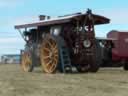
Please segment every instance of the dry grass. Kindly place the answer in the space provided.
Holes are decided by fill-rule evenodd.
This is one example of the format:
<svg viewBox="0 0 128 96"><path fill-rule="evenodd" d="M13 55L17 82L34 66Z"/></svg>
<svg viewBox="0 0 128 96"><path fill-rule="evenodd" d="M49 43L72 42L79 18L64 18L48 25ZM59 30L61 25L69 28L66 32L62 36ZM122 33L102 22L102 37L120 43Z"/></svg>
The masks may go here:
<svg viewBox="0 0 128 96"><path fill-rule="evenodd" d="M98 73L94 74L52 74L54 75L47 74L43 74L41 71L41 69L37 69L32 73L25 73L21 71L19 65L15 65L13 64L11 65L0 65L0 96L128 96L128 72L124 71L120 68L114 69L108 68L110 69L101 69Z"/></svg>

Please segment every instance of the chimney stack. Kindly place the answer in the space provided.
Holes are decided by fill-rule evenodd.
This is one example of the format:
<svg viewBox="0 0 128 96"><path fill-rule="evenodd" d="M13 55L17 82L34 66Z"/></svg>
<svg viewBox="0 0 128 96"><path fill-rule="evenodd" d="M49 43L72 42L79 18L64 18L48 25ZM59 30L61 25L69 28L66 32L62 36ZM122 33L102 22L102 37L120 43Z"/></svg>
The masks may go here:
<svg viewBox="0 0 128 96"><path fill-rule="evenodd" d="M42 20L46 20L50 19L50 16L42 15L40 15L39 18L40 22Z"/></svg>

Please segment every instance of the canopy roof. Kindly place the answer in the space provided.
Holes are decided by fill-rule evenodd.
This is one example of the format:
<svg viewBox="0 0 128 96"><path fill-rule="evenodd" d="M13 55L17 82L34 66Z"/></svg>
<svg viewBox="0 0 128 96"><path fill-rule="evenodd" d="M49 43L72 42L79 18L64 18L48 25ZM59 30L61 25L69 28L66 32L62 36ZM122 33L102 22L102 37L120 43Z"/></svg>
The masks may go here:
<svg viewBox="0 0 128 96"><path fill-rule="evenodd" d="M58 24L70 23L71 22L74 20L78 19L79 18L83 18L88 16L88 14L87 13L83 14L82 13L80 14L76 14L68 16L60 17L52 19L54 18L46 20L44 20L32 23L20 25L16 25L15 27L16 29L27 28L31 27L44 26L48 26ZM104 24L106 24L110 22L110 19L106 18L106 17L94 14L91 14L93 18L94 22L95 25Z"/></svg>

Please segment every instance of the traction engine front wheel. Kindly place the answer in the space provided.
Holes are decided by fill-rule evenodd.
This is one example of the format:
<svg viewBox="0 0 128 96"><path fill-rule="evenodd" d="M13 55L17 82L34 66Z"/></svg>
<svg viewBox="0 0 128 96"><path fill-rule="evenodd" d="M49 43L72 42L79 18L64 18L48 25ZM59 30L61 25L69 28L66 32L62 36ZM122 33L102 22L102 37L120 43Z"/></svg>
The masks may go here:
<svg viewBox="0 0 128 96"><path fill-rule="evenodd" d="M23 52L21 59L21 66L23 71L26 72L32 72L33 68L31 56L32 55L28 52Z"/></svg>

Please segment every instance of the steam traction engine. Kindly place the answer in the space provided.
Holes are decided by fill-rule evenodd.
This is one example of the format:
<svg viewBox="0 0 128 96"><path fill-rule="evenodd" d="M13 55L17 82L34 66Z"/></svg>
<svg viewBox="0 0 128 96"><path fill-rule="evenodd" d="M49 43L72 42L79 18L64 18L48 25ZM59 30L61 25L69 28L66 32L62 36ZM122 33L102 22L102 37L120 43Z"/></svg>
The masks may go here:
<svg viewBox="0 0 128 96"><path fill-rule="evenodd" d="M40 21L35 23L20 25L15 26L15 28L19 30L22 36L26 42L25 49L21 52L22 56L21 61L21 65L24 71L26 71L31 72L35 66L41 65L43 69L44 72L49 73L53 73L57 71L65 73L66 72L71 72L73 67L75 67L76 68L78 72L97 72L99 68L100 60L101 62L100 46L98 42L95 38L95 34L94 25L105 24L109 23L110 19L98 15L92 14L91 10L89 10L85 13L79 13L62 16L60 16L57 18L52 19L51 20L49 16L40 16ZM24 29L23 32L20 30Z"/></svg>

